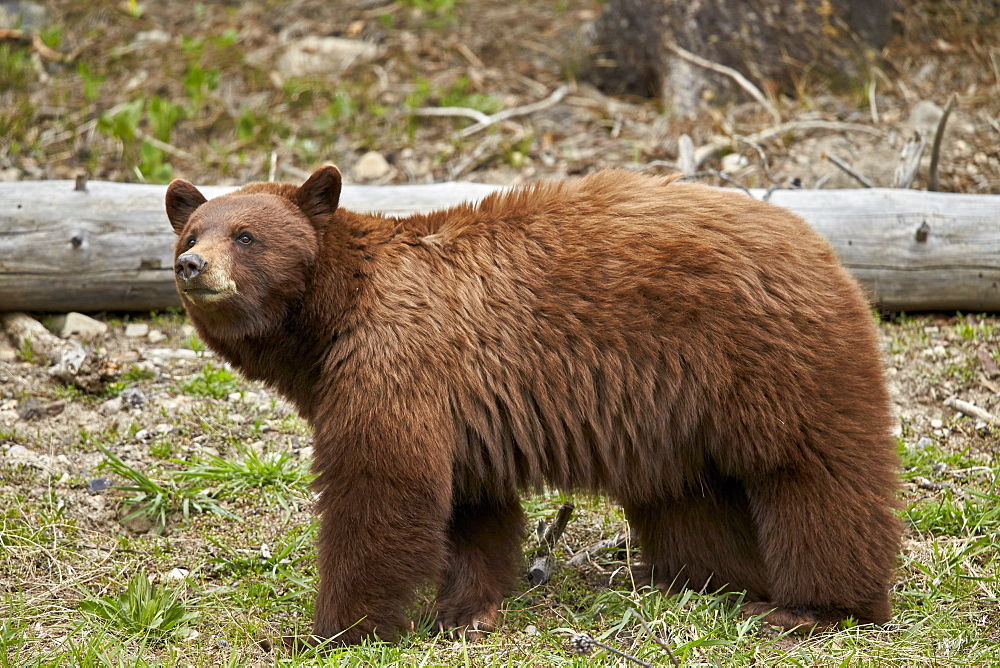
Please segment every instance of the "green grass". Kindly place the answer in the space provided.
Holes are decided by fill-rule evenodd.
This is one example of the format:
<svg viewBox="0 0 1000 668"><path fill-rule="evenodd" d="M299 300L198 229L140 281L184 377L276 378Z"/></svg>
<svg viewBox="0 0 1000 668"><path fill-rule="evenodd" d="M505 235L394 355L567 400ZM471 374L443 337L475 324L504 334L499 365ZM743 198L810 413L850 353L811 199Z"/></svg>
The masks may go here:
<svg viewBox="0 0 1000 668"><path fill-rule="evenodd" d="M102 446L98 446L106 459L101 468L125 480L126 484L117 486L118 490L133 493L124 500L125 507L131 509L123 518L123 522L139 518L147 518L153 521L156 527L162 530L167 526L168 518L174 513L180 513L186 521L192 514L209 512L232 519L239 519L219 504L217 500L205 492L201 487L183 484L185 480L175 473L161 480L155 480L126 463L119 457Z"/></svg>
<svg viewBox="0 0 1000 668"><path fill-rule="evenodd" d="M219 399L225 399L230 394L239 390L236 374L224 368L216 368L210 362L203 367L201 373L182 383L180 388L183 393L196 397L201 397Z"/></svg>
<svg viewBox="0 0 1000 668"><path fill-rule="evenodd" d="M260 454L254 448L236 445L236 459L227 460L219 456L209 454L196 463L174 474L175 479L198 484L211 489L217 498L236 498L251 492L263 493L266 499L272 499L287 511L292 503L302 499L304 486L311 477L300 461L287 451Z"/></svg>
<svg viewBox="0 0 1000 668"><path fill-rule="evenodd" d="M606 551L582 568L567 568L568 558L584 547L628 529L620 508L601 498L552 492L523 499L530 534L524 542L525 568L536 546L535 524L550 520L565 500L575 501L575 514L556 550L557 567L550 583L532 588L523 582L504 603L505 613L496 632L480 642L466 643L432 636L423 613L434 593L423 589L410 612L415 624L396 644L370 642L352 648L291 654L277 646L265 651L260 640L276 645L283 634L308 634L316 585L316 518L311 510L308 465L294 450L310 442L306 424L279 401L252 401L258 389L212 363L190 359L152 379L147 371L127 370L124 375L152 397L158 392L179 402L176 410L148 408L123 415L115 425L75 427L73 431L47 435L33 423L5 429L0 445L21 443L38 452L97 453L93 469L62 477L27 467L0 468L0 604L6 613L0 621L0 666L188 666L248 665L634 666L611 649L653 665L671 665L665 646L681 665L849 666L996 665L1000 650L1000 467L995 430L976 430L970 419L939 412L943 427L931 430L926 420L909 418L899 438L905 488L899 512L907 528L893 592L894 617L882 628L845 623L841 629L805 637L785 635L739 616L739 597L688 591L672 597L634 586L628 568L640 555L636 549ZM991 321L975 321L973 339L961 335L968 319L931 325L922 317L887 326L886 341L898 340L900 374L923 368L928 359L919 353L947 336L959 353L997 344ZM964 396L976 385L948 366L940 372L953 391ZM589 655L576 654L569 641L582 633L612 649L595 645ZM87 480L99 476L111 477L118 486L96 495L85 492ZM118 523L129 516L148 518L142 529ZM243 402L220 401L244 386L249 389ZM67 400L94 411L97 406L82 397L67 396ZM181 378L183 398L172 394L174 378ZM148 442L135 438L141 428L156 435ZM172 427L168 434L153 429L162 422ZM166 577L184 568L183 580Z"/></svg>
<svg viewBox="0 0 1000 668"><path fill-rule="evenodd" d="M145 572L140 572L133 577L124 591L117 596L92 596L80 602L79 609L86 614L107 622L113 632L126 636L155 639L163 642L176 637L185 638L190 632L192 623L199 615L183 602L168 588L153 586Z"/></svg>

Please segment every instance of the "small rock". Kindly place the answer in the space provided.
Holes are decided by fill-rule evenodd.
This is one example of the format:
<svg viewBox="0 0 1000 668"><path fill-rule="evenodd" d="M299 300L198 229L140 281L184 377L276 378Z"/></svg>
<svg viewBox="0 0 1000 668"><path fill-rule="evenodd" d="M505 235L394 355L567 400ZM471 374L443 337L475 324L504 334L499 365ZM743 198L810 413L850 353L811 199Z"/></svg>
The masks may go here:
<svg viewBox="0 0 1000 668"><path fill-rule="evenodd" d="M109 417L123 410L124 404L122 397L114 397L101 404L99 411L105 417Z"/></svg>
<svg viewBox="0 0 1000 668"><path fill-rule="evenodd" d="M141 429L135 433L135 439L139 441L144 441L149 439L151 435L149 429Z"/></svg>
<svg viewBox="0 0 1000 668"><path fill-rule="evenodd" d="M22 180L23 173L20 169L13 167L0 170L0 182L13 182Z"/></svg>
<svg viewBox="0 0 1000 668"><path fill-rule="evenodd" d="M115 485L114 481L108 478L97 478L89 481L87 486L88 492L95 494L106 490Z"/></svg>
<svg viewBox="0 0 1000 668"><path fill-rule="evenodd" d="M932 419L930 424L933 429L941 429L943 426L943 422L939 419Z"/></svg>
<svg viewBox="0 0 1000 668"><path fill-rule="evenodd" d="M246 422L247 418L241 414L235 413L229 414L229 421L235 424L242 424Z"/></svg>
<svg viewBox="0 0 1000 668"><path fill-rule="evenodd" d="M221 649L228 649L230 646L226 640L222 639L217 639L215 644L216 648Z"/></svg>
<svg viewBox="0 0 1000 668"><path fill-rule="evenodd" d="M745 167L749 164L749 160L743 155L739 153L729 153L722 158L721 162L722 170L720 171L731 173L736 172Z"/></svg>
<svg viewBox="0 0 1000 668"><path fill-rule="evenodd" d="M385 158L379 153L375 151L370 151L362 155L360 159L353 165L352 172L355 179L363 181L380 179L385 176L391 171L391 167Z"/></svg>
<svg viewBox="0 0 1000 668"><path fill-rule="evenodd" d="M34 2L23 1L0 2L0 28L34 31L45 26L48 22L48 11L42 6Z"/></svg>
<svg viewBox="0 0 1000 668"><path fill-rule="evenodd" d="M931 447L935 444L934 440L928 437L923 437L918 440L915 446L916 449L926 449Z"/></svg>
<svg viewBox="0 0 1000 668"><path fill-rule="evenodd" d="M57 415L62 412L65 407L65 401L59 401L44 403L34 400L26 400L19 406L18 411L19 415L22 420L29 421L43 418L47 416L52 417Z"/></svg>
<svg viewBox="0 0 1000 668"><path fill-rule="evenodd" d="M308 460L312 458L314 450L312 446L305 446L298 450L299 457L303 460Z"/></svg>
<svg viewBox="0 0 1000 668"><path fill-rule="evenodd" d="M307 36L290 42L274 63L279 75L284 78L299 78L313 76L331 77L338 74L356 62L370 61L378 55L380 49L374 44L364 41L334 37ZM250 59L257 57L252 54Z"/></svg>
<svg viewBox="0 0 1000 668"><path fill-rule="evenodd" d="M163 423L159 423L154 427L154 431L158 434L163 435L175 432L176 428L171 425Z"/></svg>
<svg viewBox="0 0 1000 668"><path fill-rule="evenodd" d="M157 329L149 331L147 339L154 344L160 343L166 340L167 336L161 331Z"/></svg>
<svg viewBox="0 0 1000 668"><path fill-rule="evenodd" d="M128 338L141 338L146 337L149 333L149 326L145 323L129 323L125 328L125 336Z"/></svg>
<svg viewBox="0 0 1000 668"><path fill-rule="evenodd" d="M201 355L193 350L185 348L177 349L151 348L142 352L142 358L151 360L155 359L168 360L192 360L201 357L210 358L214 356L210 351L204 351Z"/></svg>
<svg viewBox="0 0 1000 668"><path fill-rule="evenodd" d="M95 340L104 335L108 329L108 325L104 323L77 312L71 312L64 315L60 315L53 318L53 324L57 335L64 339L74 337L88 341Z"/></svg>
<svg viewBox="0 0 1000 668"><path fill-rule="evenodd" d="M17 351L11 346L5 343L0 343L0 362L9 363L16 361L17 357Z"/></svg>
<svg viewBox="0 0 1000 668"><path fill-rule="evenodd" d="M52 457L43 454L37 453L19 444L15 444L9 448L6 454L6 461L11 465L20 465L37 469L49 474L56 472L58 467Z"/></svg>
<svg viewBox="0 0 1000 668"><path fill-rule="evenodd" d="M134 387L124 388L121 395L122 408L140 409L146 404L147 400L145 394L139 389Z"/></svg>
<svg viewBox="0 0 1000 668"><path fill-rule="evenodd" d="M529 636L537 636L539 633L538 628L534 625L527 625L524 630L525 634Z"/></svg>
<svg viewBox="0 0 1000 668"><path fill-rule="evenodd" d="M168 44L171 40L171 35L165 31L157 29L151 29L153 30L142 31L136 34L134 42L137 44Z"/></svg>
<svg viewBox="0 0 1000 668"><path fill-rule="evenodd" d="M188 576L190 572L188 569L180 568L175 568L162 576L164 580L183 580Z"/></svg>

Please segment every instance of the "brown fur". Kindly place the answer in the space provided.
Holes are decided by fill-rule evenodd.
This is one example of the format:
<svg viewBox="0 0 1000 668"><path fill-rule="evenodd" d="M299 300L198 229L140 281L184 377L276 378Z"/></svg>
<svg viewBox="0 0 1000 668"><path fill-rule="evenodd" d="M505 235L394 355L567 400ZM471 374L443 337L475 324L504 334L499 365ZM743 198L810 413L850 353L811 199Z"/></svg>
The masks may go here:
<svg viewBox="0 0 1000 668"><path fill-rule="evenodd" d="M206 343L249 377L269 382L292 401L315 430L315 466L322 518L314 634L350 643L374 634L391 639L417 586L428 579L440 587L436 607L441 628L489 630L517 576L522 518L517 494L544 486L604 493L623 505L657 585L747 591L747 611L786 626L825 624L851 615L863 622L885 622L900 525L892 511L897 461L872 317L857 285L838 264L828 244L792 213L736 194L617 171L495 194L480 203L400 220L339 210L340 173L327 166L300 187L257 183L207 203L190 183L175 180L167 192L167 211L178 236L177 254L194 253L206 265L190 278L190 255L178 260L178 286L191 319ZM249 246L236 241L245 230L254 236Z"/></svg>

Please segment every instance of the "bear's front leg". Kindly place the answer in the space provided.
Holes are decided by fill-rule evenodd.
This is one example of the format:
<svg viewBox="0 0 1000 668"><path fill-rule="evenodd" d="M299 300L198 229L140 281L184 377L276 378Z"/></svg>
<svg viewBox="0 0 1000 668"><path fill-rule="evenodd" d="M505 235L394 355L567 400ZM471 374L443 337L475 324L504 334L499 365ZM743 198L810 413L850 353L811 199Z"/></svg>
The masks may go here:
<svg viewBox="0 0 1000 668"><path fill-rule="evenodd" d="M321 470L317 483L320 496L321 527L318 539L318 567L320 579L314 611L313 633L319 640L333 638L337 644L353 644L372 636L391 641L404 623L403 610L412 601L415 589L422 582L439 580L445 561L445 533L450 507L450 478L439 479L432 472L437 468L428 463L399 466L408 457L390 455L362 465L356 458L344 458L336 466Z"/></svg>

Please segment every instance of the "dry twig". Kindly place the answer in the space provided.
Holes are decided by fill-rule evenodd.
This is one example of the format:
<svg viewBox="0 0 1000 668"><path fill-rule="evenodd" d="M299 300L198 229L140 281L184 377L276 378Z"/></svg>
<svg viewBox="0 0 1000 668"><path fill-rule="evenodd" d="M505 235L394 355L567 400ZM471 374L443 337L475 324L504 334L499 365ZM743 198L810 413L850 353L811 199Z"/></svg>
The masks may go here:
<svg viewBox="0 0 1000 668"><path fill-rule="evenodd" d="M668 43L666 47L683 59L696 65L722 74L731 78L763 106L767 109L772 116L776 124L781 124L781 117L778 111L757 87L738 71L729 67L709 60L695 54L673 43Z"/></svg>
<svg viewBox="0 0 1000 668"><path fill-rule="evenodd" d="M5 41L11 41L26 46L30 46L42 59L55 62L63 62L67 57L51 48L46 45L42 40L39 35L30 33L16 29L0 29L0 42Z"/></svg>
<svg viewBox="0 0 1000 668"><path fill-rule="evenodd" d="M875 186L871 181L856 171L845 162L835 156L828 154L823 154L824 158L833 164L867 188L871 188Z"/></svg>
<svg viewBox="0 0 1000 668"><path fill-rule="evenodd" d="M980 420L988 424L997 424L997 419L989 412L968 402L959 399L955 397L949 397L943 402L945 406L949 407L969 417Z"/></svg>
<svg viewBox="0 0 1000 668"><path fill-rule="evenodd" d="M947 102L937 126L933 140L928 181L928 190L933 192L938 190L938 169L940 150L944 132L949 116L956 102L956 95L953 93Z"/></svg>
<svg viewBox="0 0 1000 668"><path fill-rule="evenodd" d="M825 130L841 132L861 132L881 137L884 132L863 124L834 121L814 120L786 122L744 137L743 140L749 143L759 144L785 134L815 130ZM732 147L732 138L717 140L696 149L695 158L696 165L700 167L704 162L722 150Z"/></svg>
<svg viewBox="0 0 1000 668"><path fill-rule="evenodd" d="M900 160L894 171L893 182L893 187L908 189L919 168L920 162L925 145L925 140L923 134L915 130L911 137L904 146L900 156Z"/></svg>
<svg viewBox="0 0 1000 668"><path fill-rule="evenodd" d="M516 117L526 115L549 108L560 102L570 90L570 86L564 85L556 89L549 97L537 102L501 111L491 115L487 115L478 110L465 107L421 107L413 110L413 114L417 116L440 116L465 117L476 121L476 123L460 131L457 135L464 138L502 121Z"/></svg>
<svg viewBox="0 0 1000 668"><path fill-rule="evenodd" d="M532 586L544 584L550 579L555 562L552 553L555 545L561 536L573 514L574 503L570 501L563 504L559 510L555 519L540 532L540 541L544 553L534 561L528 572L528 578Z"/></svg>

